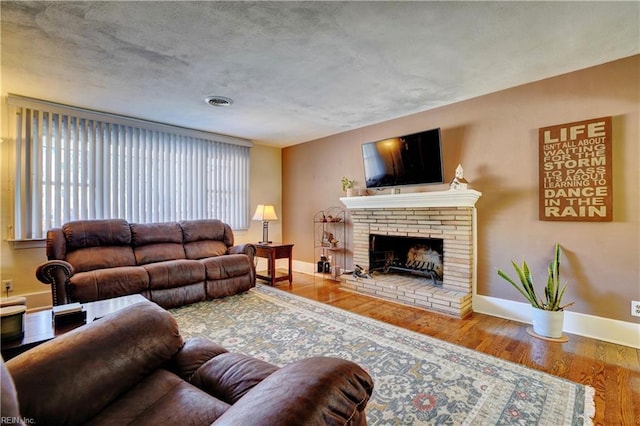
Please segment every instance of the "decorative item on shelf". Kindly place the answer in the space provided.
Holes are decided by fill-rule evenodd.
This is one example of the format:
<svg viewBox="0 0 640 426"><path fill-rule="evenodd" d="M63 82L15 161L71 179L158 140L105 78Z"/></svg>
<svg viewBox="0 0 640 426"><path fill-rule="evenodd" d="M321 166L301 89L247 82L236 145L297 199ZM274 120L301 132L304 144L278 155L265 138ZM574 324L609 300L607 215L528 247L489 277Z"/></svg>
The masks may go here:
<svg viewBox="0 0 640 426"><path fill-rule="evenodd" d="M275 209L273 205L265 205L259 204L257 207L252 220L257 221L263 221L263 240L258 243L263 244L269 244L273 242L268 239L268 229L269 221L273 221L277 220Z"/></svg>
<svg viewBox="0 0 640 426"><path fill-rule="evenodd" d="M563 305L561 304L567 285L566 281L563 285L560 280L560 264L561 250L560 245L556 242L553 259L548 266L547 284L544 288L544 300L537 295L533 282L533 278L528 266L524 260L520 266L513 261L511 262L518 276L519 283L509 277L506 273L499 269L496 273L519 291L532 306L532 316L533 330L526 330L534 336L559 341L567 341L568 339L562 335L564 314L564 309L571 306L573 302Z"/></svg>
<svg viewBox="0 0 640 426"><path fill-rule="evenodd" d="M320 259L317 263L317 272L319 273L323 273L324 271L324 265L327 260L327 258L325 255L321 255Z"/></svg>
<svg viewBox="0 0 640 426"><path fill-rule="evenodd" d="M335 240L333 233L326 231L324 231L323 234L321 242L322 246L327 247L329 247L330 246L332 241Z"/></svg>
<svg viewBox="0 0 640 426"><path fill-rule="evenodd" d="M351 180L345 177L342 177L341 181L342 191L347 193L347 197L349 197L353 196L354 186L355 184L355 180Z"/></svg>
<svg viewBox="0 0 640 426"><path fill-rule="evenodd" d="M456 169L455 176L450 185L450 190L466 190L468 187L468 183L464 176L464 171L460 163Z"/></svg>
<svg viewBox="0 0 640 426"><path fill-rule="evenodd" d="M325 261L323 268L323 272L328 274L329 273L331 272L331 264L332 258L330 255L327 260L328 261Z"/></svg>

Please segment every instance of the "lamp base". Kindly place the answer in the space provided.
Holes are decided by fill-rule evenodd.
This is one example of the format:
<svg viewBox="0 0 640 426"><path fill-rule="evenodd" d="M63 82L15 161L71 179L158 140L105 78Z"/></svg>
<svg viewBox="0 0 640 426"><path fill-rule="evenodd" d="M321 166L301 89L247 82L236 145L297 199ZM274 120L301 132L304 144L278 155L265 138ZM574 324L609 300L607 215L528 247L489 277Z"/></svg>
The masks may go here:
<svg viewBox="0 0 640 426"><path fill-rule="evenodd" d="M273 242L269 240L268 239L268 225L269 225L268 221L264 221L263 224L263 240L258 243L261 244L269 244Z"/></svg>

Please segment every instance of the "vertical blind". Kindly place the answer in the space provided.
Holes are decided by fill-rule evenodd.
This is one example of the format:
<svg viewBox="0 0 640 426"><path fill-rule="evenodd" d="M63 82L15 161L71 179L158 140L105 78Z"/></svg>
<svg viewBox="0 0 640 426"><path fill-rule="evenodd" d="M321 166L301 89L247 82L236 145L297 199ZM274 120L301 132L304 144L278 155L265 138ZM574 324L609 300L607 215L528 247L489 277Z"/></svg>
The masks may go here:
<svg viewBox="0 0 640 426"><path fill-rule="evenodd" d="M34 104L10 97L9 102L15 109L16 182L15 219L15 239L43 238L47 230L73 220L112 218L121 218L137 223L209 218L216 218L228 223L235 229L248 229L249 203L249 171L250 145L215 141L216 135L152 123L136 120L126 120L113 115L97 113L45 103Z"/></svg>

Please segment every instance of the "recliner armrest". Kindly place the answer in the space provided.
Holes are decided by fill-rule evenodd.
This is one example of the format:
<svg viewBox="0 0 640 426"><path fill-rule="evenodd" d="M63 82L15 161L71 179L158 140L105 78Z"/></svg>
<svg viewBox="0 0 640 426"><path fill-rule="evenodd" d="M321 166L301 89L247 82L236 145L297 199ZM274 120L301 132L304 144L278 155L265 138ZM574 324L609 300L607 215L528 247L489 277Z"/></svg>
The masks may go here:
<svg viewBox="0 0 640 426"><path fill-rule="evenodd" d="M265 424L272 426L284 426L293 424L316 425L361 425L366 424L364 409L373 391L373 382L369 374L353 362L336 358L317 357L306 359L287 365L270 375L249 391L216 420L213 424L236 425Z"/></svg>
<svg viewBox="0 0 640 426"><path fill-rule="evenodd" d="M67 293L67 284L70 277L74 275L75 272L73 266L68 262L61 260L50 260L38 266L36 270L36 276L39 281L52 286L52 297L54 306L66 304L71 302Z"/></svg>
<svg viewBox="0 0 640 426"><path fill-rule="evenodd" d="M255 255L256 251L255 245L250 243L243 244L232 246L228 248L228 254L245 254L249 257L251 262L253 263L253 259Z"/></svg>
<svg viewBox="0 0 640 426"><path fill-rule="evenodd" d="M234 404L238 401L248 392L276 371L278 371L278 367L265 361L243 354L226 352L213 357L199 368L190 379L191 384L228 404Z"/></svg>
<svg viewBox="0 0 640 426"><path fill-rule="evenodd" d="M218 355L228 352L225 348L214 342L206 338L200 337L195 337L186 340L184 345L180 351L174 356L168 368L186 381L190 381L197 370L204 364Z"/></svg>

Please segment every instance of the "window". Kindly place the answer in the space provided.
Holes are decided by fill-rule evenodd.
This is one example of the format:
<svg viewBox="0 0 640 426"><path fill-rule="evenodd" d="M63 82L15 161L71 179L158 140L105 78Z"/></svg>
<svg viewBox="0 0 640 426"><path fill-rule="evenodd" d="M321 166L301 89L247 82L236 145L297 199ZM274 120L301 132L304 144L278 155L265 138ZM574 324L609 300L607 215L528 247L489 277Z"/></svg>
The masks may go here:
<svg viewBox="0 0 640 426"><path fill-rule="evenodd" d="M225 136L73 108L11 95L8 100L15 114L15 239L36 239L44 237L47 230L73 220L112 218L122 218L136 223L173 221L189 219L216 218L228 223L235 229L248 229L249 201L249 176L250 142Z"/></svg>

